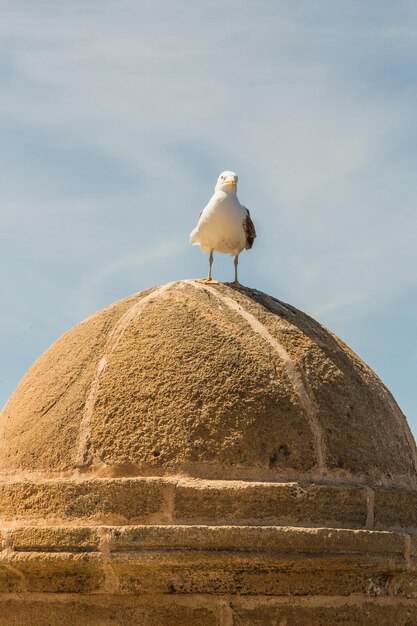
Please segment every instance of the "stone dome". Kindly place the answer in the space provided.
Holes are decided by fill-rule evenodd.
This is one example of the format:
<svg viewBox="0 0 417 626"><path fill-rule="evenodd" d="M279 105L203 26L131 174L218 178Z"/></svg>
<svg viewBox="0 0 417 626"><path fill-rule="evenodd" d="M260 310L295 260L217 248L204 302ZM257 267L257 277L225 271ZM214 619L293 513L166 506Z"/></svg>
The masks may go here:
<svg viewBox="0 0 417 626"><path fill-rule="evenodd" d="M417 621L417 455L414 441L403 414L382 382L343 342L309 316L257 290L182 280L138 293L100 311L68 331L33 364L0 415L0 624L73 624L76 610L78 625L143 624L151 626L238 626L274 624L405 624Z"/></svg>
<svg viewBox="0 0 417 626"><path fill-rule="evenodd" d="M155 475L179 473L205 478L296 479L326 476L365 482L372 480L416 484L416 450L404 416L378 377L341 341L309 316L259 291L181 281L134 295L96 313L65 334L35 363L23 379L0 417L0 472L27 472L98 471L118 475Z"/></svg>

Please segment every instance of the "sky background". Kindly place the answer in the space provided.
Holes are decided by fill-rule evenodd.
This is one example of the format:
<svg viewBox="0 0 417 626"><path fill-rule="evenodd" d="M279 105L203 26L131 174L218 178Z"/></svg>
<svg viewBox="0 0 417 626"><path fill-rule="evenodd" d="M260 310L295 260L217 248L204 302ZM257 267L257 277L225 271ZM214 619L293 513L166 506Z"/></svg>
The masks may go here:
<svg viewBox="0 0 417 626"><path fill-rule="evenodd" d="M259 236L252 251L241 254L240 275L242 283L263 290L307 312L335 332L372 367L392 391L417 435L417 49L417 3L412 0L330 0L183 1L107 0L0 0L0 406L5 402L28 367L63 332L99 308L149 286L183 278L205 276L208 260L187 239L211 193L220 170L231 169L239 173L239 199L250 208ZM214 276L222 280L233 279L232 258L215 256Z"/></svg>

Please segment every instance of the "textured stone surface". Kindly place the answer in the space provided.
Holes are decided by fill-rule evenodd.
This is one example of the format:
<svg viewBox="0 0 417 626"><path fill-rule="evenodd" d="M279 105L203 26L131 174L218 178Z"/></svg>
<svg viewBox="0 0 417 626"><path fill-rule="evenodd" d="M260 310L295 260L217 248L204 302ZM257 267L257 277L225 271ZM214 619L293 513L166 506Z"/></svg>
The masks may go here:
<svg viewBox="0 0 417 626"><path fill-rule="evenodd" d="M389 474L407 475L415 473L415 461L411 456L404 417L392 397L373 372L345 344L312 318L289 305L285 305L265 294L256 291L252 296L261 306L249 302L246 294L236 296L242 306L249 309L283 345L303 373L307 388L314 398L323 432L326 462L329 467L354 472L364 472L376 478Z"/></svg>
<svg viewBox="0 0 417 626"><path fill-rule="evenodd" d="M335 606L283 606L271 604L262 606L254 606L250 608L242 609L236 608L233 626L307 626L341 625L346 626L413 626L417 621L417 605L384 604L376 604L372 602L367 602L357 605L353 605L347 601L345 605L339 603Z"/></svg>
<svg viewBox="0 0 417 626"><path fill-rule="evenodd" d="M179 482L175 490L175 520L181 523L246 523L265 523L269 520L273 523L296 525L318 526L323 525L343 527L365 527L367 518L367 496L364 489L341 486L314 485L291 483L249 483L240 481L227 484L222 481L195 481L189 484Z"/></svg>
<svg viewBox="0 0 417 626"><path fill-rule="evenodd" d="M417 526L417 493L401 490L375 489L375 528L396 528L415 529Z"/></svg>
<svg viewBox="0 0 417 626"><path fill-rule="evenodd" d="M61 479L44 481L22 481L10 483L0 483L0 519L9 520L23 518L42 523L45 518L58 520L85 520L102 524L111 523L142 523L150 520L157 514L159 523L164 520L166 505L173 488L169 483L153 479L146 478L141 480L127 479L94 479L78 481Z"/></svg>
<svg viewBox="0 0 417 626"><path fill-rule="evenodd" d="M100 537L96 528L81 527L76 528L46 527L23 527L10 530L10 538L13 548L17 552L90 552L98 550L100 542Z"/></svg>
<svg viewBox="0 0 417 626"><path fill-rule="evenodd" d="M291 453L280 455L277 465L307 471L315 462L309 425L281 363L271 362L271 349L255 334L250 335L214 302L207 301L193 287L167 292L161 299L152 301L134 323L128 327L111 357L98 394L92 425L91 452L109 464L129 462L150 467L193 467L197 462L201 467L206 463L219 467L240 466L268 468L270 456L282 446L287 446ZM126 355L134 352L136 358L126 360ZM284 439L282 425L286 423ZM113 438L116 430L119 438Z"/></svg>
<svg viewBox="0 0 417 626"><path fill-rule="evenodd" d="M0 591L11 591L52 593L117 592L148 594L210 594L323 595L361 593L369 595L389 595L395 588L397 595L411 596L416 586L416 571L409 566L408 555L411 538L402 533L360 530L318 528L314 529L267 526L207 526L150 525L146 526L92 527L20 527L6 531L5 550L0 556Z"/></svg>
<svg viewBox="0 0 417 626"><path fill-rule="evenodd" d="M271 526L267 527L251 526L170 526L121 527L110 529L109 547L110 551L164 548L194 550L201 550L266 551L270 553L295 553L330 554L334 553L377 554L398 554L403 556L405 548L405 536L399 533L371 531L332 529L323 528L309 529Z"/></svg>
<svg viewBox="0 0 417 626"><path fill-rule="evenodd" d="M416 484L415 448L404 418L389 393L371 370L333 335L308 316L261 293L246 289L238 291L224 285L209 287L182 281L165 287L133 296L97 313L64 335L29 370L0 416L0 470L4 472L29 471L70 471L79 467L106 468L121 475L181 473L208 478L299 479L318 473L359 476L360 480L394 480L401 484Z"/></svg>
<svg viewBox="0 0 417 626"><path fill-rule="evenodd" d="M75 626L144 626L307 626L374 626L414 626L417 620L417 601L396 602L389 598L361 600L340 597L321 601L316 598L296 598L284 601L227 598L216 600L200 596L190 599L174 595L168 596L156 596L152 599L117 595L113 597L64 595L61 599L51 597L30 599L26 597L19 600L14 598L0 600L0 626Z"/></svg>
<svg viewBox="0 0 417 626"><path fill-rule="evenodd" d="M144 626L222 626L219 616L221 611L215 606L205 606L209 603L199 599L192 603L180 599L159 597L153 600L115 596L111 598L69 596L65 600L49 598L17 601L16 599L0 600L0 626Z"/></svg>
<svg viewBox="0 0 417 626"><path fill-rule="evenodd" d="M417 453L409 428L395 401L374 373L336 337L305 314L258 291L180 281L129 297L95 314L64 335L33 365L0 415L0 626L132 625L161 626L323 626L367 624L411 626L417 623Z"/></svg>
<svg viewBox="0 0 417 626"><path fill-rule="evenodd" d="M21 481L0 483L0 521L20 520L27 524L43 524L46 519L59 523L74 521L102 524L162 523L199 524L203 523L230 524L276 524L362 528L367 524L367 491L362 487L289 483L267 483L240 481L215 481L141 477L137 478L97 478L84 480L60 479Z"/></svg>
<svg viewBox="0 0 417 626"><path fill-rule="evenodd" d="M76 443L87 395L97 365L96 359L104 348L108 333L119 317L135 301L136 297L131 297L104 309L71 329L56 342L35 362L21 382L0 416L0 471L15 471L23 468L50 470L60 470L73 466L74 443Z"/></svg>
<svg viewBox="0 0 417 626"><path fill-rule="evenodd" d="M40 554L32 552L26 553L16 552L8 559L7 563L12 570L21 574L20 591L33 592L60 593L87 593L97 591L103 588L104 574L101 564L101 560L98 555L85 553L78 554L64 553L46 553Z"/></svg>
<svg viewBox="0 0 417 626"><path fill-rule="evenodd" d="M16 571L6 563L0 563L0 593L10 593L21 592L23 591L22 584L22 577L20 573Z"/></svg>

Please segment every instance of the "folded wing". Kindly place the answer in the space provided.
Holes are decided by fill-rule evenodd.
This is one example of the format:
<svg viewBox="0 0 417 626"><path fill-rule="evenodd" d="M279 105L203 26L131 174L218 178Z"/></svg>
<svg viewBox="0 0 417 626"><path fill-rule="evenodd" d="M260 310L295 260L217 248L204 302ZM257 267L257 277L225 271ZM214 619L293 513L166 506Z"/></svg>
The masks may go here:
<svg viewBox="0 0 417 626"><path fill-rule="evenodd" d="M245 248L248 249L252 248L254 241L256 237L256 232L254 224L250 216L249 210L245 207L247 214L244 220L243 225L246 236L246 244Z"/></svg>

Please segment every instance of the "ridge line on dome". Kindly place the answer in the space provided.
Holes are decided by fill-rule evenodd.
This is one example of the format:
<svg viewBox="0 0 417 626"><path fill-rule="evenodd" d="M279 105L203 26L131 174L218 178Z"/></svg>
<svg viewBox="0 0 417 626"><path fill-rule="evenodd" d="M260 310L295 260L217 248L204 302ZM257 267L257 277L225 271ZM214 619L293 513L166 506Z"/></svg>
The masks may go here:
<svg viewBox="0 0 417 626"><path fill-rule="evenodd" d="M317 413L314 404L305 387L300 374L286 349L271 334L265 326L253 315L230 297L221 295L214 289L205 284L198 284L192 281L188 281L193 287L210 293L220 300L244 319L258 335L262 337L275 351L283 362L285 368L290 381L306 414L313 435L318 469L322 471L326 469L324 446L324 439L322 429L317 417ZM240 294L246 297L245 294Z"/></svg>
<svg viewBox="0 0 417 626"><path fill-rule="evenodd" d="M173 281L155 289L155 290L135 302L121 317L109 333L106 342L104 349L104 353L99 360L92 380L87 398L85 403L83 415L80 425L75 453L75 465L80 466L85 465L90 435L90 427L94 409L95 403L97 399L101 377L107 366L109 358L112 353L116 348L128 326L149 302L157 298L167 291L179 281Z"/></svg>

